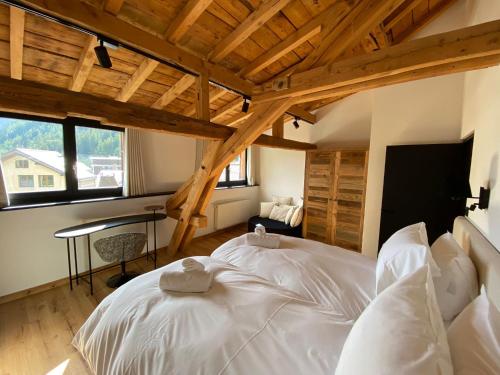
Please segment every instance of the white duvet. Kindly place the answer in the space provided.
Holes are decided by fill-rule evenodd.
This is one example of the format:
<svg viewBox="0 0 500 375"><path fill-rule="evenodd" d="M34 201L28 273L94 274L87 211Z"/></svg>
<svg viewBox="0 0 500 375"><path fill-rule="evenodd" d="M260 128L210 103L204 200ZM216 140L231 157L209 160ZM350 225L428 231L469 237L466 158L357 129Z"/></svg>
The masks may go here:
<svg viewBox="0 0 500 375"><path fill-rule="evenodd" d="M314 241L285 236L280 236L280 249L270 249L247 245L246 240L246 234L225 243L214 252L211 257L228 262L250 273L254 274L294 292L306 299L330 308L350 319L356 320L365 308L375 296L375 273L376 261L351 251Z"/></svg>
<svg viewBox="0 0 500 375"><path fill-rule="evenodd" d="M337 310L323 307L256 275L220 260L208 257L196 257L209 270L214 271L214 284L207 293L178 293L161 291L158 286L160 274L164 269L180 269L180 262L176 262L132 280L104 299L76 335L73 342L96 374L190 374L333 374L344 342L353 323Z"/></svg>

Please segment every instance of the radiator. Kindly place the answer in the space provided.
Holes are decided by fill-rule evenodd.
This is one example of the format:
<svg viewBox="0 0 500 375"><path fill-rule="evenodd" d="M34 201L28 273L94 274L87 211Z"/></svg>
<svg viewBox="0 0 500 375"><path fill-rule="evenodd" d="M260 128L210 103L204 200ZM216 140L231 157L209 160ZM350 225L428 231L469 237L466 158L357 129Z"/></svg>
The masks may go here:
<svg viewBox="0 0 500 375"><path fill-rule="evenodd" d="M223 229L228 227L247 222L249 218L249 200L235 200L231 201L224 201L214 202L214 229L217 230Z"/></svg>

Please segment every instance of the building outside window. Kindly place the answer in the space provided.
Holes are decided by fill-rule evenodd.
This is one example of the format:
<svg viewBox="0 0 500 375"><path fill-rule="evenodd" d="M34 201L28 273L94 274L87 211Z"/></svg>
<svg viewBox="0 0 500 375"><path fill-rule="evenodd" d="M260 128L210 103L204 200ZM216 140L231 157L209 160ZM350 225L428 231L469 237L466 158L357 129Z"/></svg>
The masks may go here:
<svg viewBox="0 0 500 375"><path fill-rule="evenodd" d="M3 169L6 186L12 205L42 203L118 196L122 196L123 180L123 129L104 126L94 121L72 118L58 120L29 116L0 113L0 160Z"/></svg>
<svg viewBox="0 0 500 375"><path fill-rule="evenodd" d="M245 151L235 158L224 170L221 175L217 186L219 187L242 186L247 185L247 152Z"/></svg>

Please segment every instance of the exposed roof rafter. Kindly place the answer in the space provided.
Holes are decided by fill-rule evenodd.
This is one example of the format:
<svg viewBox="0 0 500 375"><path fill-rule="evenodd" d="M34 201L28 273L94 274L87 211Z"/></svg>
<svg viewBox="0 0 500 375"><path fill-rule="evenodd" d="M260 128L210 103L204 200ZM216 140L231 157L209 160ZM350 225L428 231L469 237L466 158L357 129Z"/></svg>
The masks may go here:
<svg viewBox="0 0 500 375"><path fill-rule="evenodd" d="M88 36L87 38L86 45L84 46L72 78L69 85L69 89L73 91L81 91L90 74L92 68L96 58L94 48L97 44L97 39L93 36Z"/></svg>
<svg viewBox="0 0 500 375"><path fill-rule="evenodd" d="M124 3L124 0L105 0L104 3L104 10L115 15L119 13Z"/></svg>
<svg viewBox="0 0 500 375"><path fill-rule="evenodd" d="M25 13L24 11L14 7L10 7L10 74L11 78L22 79L23 67L24 32L25 18Z"/></svg>
<svg viewBox="0 0 500 375"><path fill-rule="evenodd" d="M216 46L209 55L209 60L215 63L219 62L223 59L259 28L264 24L273 16L290 3L291 0L265 0L257 10L252 13L234 30L220 42Z"/></svg>
<svg viewBox="0 0 500 375"><path fill-rule="evenodd" d="M212 2L214 0L190 0L170 25L165 35L170 42L176 44L189 30L191 26L195 23L198 18Z"/></svg>
<svg viewBox="0 0 500 375"><path fill-rule="evenodd" d="M500 55L500 20L482 24L407 42L368 54L330 64L301 73L295 74L290 77L289 88L281 91L270 91L253 98L256 103L292 97L299 102L303 101L305 97L311 98L314 94L326 91L340 95L347 94L343 88L352 85L365 86L373 88L370 82L386 78L390 79L404 73L407 81L420 78L419 70L430 69L425 76L434 76L453 73L457 71L463 71L465 65L470 71L476 66L483 68L485 64L496 65L496 57Z"/></svg>

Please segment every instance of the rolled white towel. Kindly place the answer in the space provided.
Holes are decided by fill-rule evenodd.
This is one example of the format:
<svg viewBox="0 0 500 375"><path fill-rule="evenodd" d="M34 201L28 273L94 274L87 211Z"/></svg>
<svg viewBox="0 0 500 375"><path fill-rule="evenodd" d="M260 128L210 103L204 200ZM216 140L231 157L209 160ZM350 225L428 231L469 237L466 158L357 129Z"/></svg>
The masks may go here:
<svg viewBox="0 0 500 375"><path fill-rule="evenodd" d="M205 292L210 289L213 279L213 274L204 270L194 270L190 271L166 271L162 273L160 277L159 286L162 290L180 292Z"/></svg>
<svg viewBox="0 0 500 375"><path fill-rule="evenodd" d="M254 231L255 231L256 234L262 236L266 234L266 230L264 226L261 224L257 224Z"/></svg>
<svg viewBox="0 0 500 375"><path fill-rule="evenodd" d="M199 262L192 258L186 258L182 260L182 264L184 271L192 271L196 270L203 271L205 268L203 264Z"/></svg>
<svg viewBox="0 0 500 375"><path fill-rule="evenodd" d="M280 240L280 236L276 234L269 234L259 235L255 233L248 233L246 236L246 241L248 245L252 246L256 246L273 249L279 248Z"/></svg>

